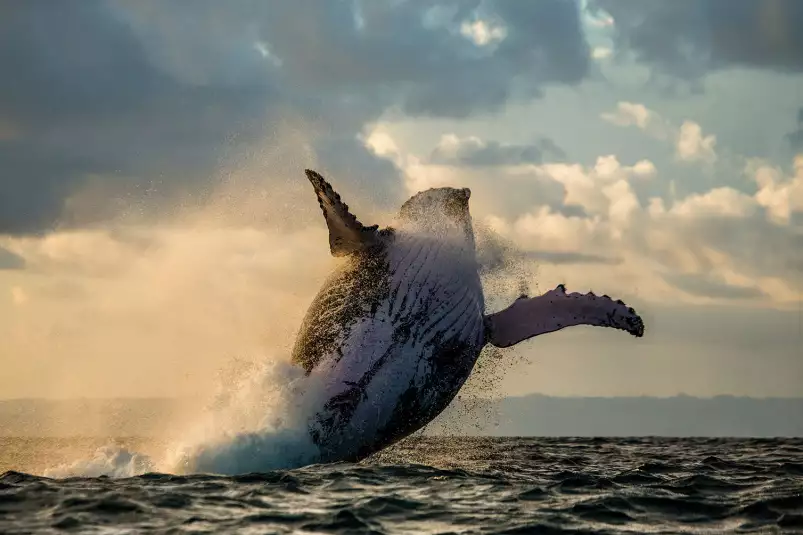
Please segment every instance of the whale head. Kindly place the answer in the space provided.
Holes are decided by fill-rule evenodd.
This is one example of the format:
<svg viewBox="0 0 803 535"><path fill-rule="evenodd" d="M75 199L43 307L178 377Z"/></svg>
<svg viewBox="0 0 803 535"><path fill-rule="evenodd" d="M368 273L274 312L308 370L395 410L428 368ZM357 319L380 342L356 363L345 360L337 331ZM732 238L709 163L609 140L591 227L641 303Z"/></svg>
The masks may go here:
<svg viewBox="0 0 803 535"><path fill-rule="evenodd" d="M420 192L413 196L402 205L398 217L398 227L402 229L456 242L474 249L474 236L471 217L469 210L470 188L461 188L441 187Z"/></svg>

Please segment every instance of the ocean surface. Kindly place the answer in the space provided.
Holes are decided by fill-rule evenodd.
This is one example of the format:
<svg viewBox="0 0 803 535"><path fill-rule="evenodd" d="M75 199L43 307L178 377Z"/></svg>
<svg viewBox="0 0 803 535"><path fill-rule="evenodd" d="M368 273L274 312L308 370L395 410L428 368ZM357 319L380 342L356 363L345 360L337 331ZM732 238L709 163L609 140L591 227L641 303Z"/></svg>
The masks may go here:
<svg viewBox="0 0 803 535"><path fill-rule="evenodd" d="M236 476L146 474L128 479L88 478L50 479L11 470L0 476L0 534L79 532L108 533L544 533L803 533L803 439L624 439L462 438L416 437L358 464L314 465L298 469ZM3 438L2 449L31 454L38 444Z"/></svg>

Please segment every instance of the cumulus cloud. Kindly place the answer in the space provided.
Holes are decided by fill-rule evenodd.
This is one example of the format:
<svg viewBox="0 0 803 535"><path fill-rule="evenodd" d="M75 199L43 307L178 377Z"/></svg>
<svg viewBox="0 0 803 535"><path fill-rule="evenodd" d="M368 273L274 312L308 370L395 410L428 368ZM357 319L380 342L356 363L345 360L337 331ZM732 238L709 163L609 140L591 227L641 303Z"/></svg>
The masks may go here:
<svg viewBox="0 0 803 535"><path fill-rule="evenodd" d="M12 3L0 18L0 71L6 73L0 91L0 232L35 232L61 225L87 225L139 203L134 210L176 197L197 199L211 194L225 170L249 152L287 149L284 169L299 169L321 162L324 171L341 176L357 191L369 191L377 203L397 202L402 192L395 167L367 150L355 137L365 125L393 106L415 116L465 117L475 112L497 110L511 99L538 98L545 83L579 83L587 74L589 54L575 2L554 1L523 4L459 1L450 4L395 2L333 2L313 0L276 5L247 2L108 2L90 0L71 7L34 0ZM65 199L77 196L83 200L65 210ZM285 173L265 169L265 175L286 177ZM81 196L91 186L90 200Z"/></svg>
<svg viewBox="0 0 803 535"><path fill-rule="evenodd" d="M469 187L473 190L472 205L487 207L494 210L503 210L508 213L523 213L530 209L529 199L536 198L545 204L561 209L563 193L561 186L550 179L534 176L526 170L533 164L521 163L529 145L507 145L474 137L462 138L449 134L445 135L427 157L421 157L406 150L391 136L384 124L375 124L360 136L364 144L376 155L392 162L402 175L407 194L414 194L429 188L446 186ZM561 149L549 145L548 140L541 140L541 146L554 152ZM512 198L506 195L500 195L500 191L515 191L519 194ZM477 151L484 160L483 166L473 161ZM492 160L496 165L489 165Z"/></svg>
<svg viewBox="0 0 803 535"><path fill-rule="evenodd" d="M795 156L794 163L793 176L785 177L782 169L762 161L748 163L746 171L755 181L758 187L755 197L757 203L766 209L768 218L773 221L780 224L789 224L794 213L803 211L803 153Z"/></svg>
<svg viewBox="0 0 803 535"><path fill-rule="evenodd" d="M606 215L616 220L626 220L637 203L630 184L630 180L649 179L655 175L657 168L648 160L641 160L630 166L622 165L614 155L600 156L593 167L587 168L579 164L547 164L531 169L536 174L548 177L562 185L565 191L564 204L570 206L579 206L588 215Z"/></svg>
<svg viewBox="0 0 803 535"><path fill-rule="evenodd" d="M803 299L803 244L799 228L784 216L787 205L792 217L798 208L797 175L788 178L782 170L768 167L766 162L753 162L749 176L761 177L753 194L723 185L666 198L637 187L655 181L656 175L665 179L672 170L660 170L648 159L625 165L615 155L606 155L590 166L573 163L524 164L488 169L484 182L493 181L492 202L481 192L472 196L472 210L475 220L511 242L536 268L539 283L546 287L562 282L580 284L585 288L605 288L606 292L661 302L740 302L743 306L768 305L788 308ZM393 147L393 156L409 185L424 181L429 185L482 186L470 172L456 163L435 163L415 158L384 133L383 145ZM557 185L560 201L528 194L522 202L521 185L538 183L544 192ZM603 270L587 269L594 264L607 266ZM803 163L796 161L794 173L799 173ZM715 158L710 164L721 165Z"/></svg>
<svg viewBox="0 0 803 535"><path fill-rule="evenodd" d="M732 67L747 67L792 72L803 72L803 36L799 30L803 25L803 4L795 0L776 0L764 2L749 0L710 0L703 2L666 2L662 0L590 0L589 5L592 10L601 10L612 17L616 46L621 49L632 51L638 60L666 73L688 79L700 77L711 71Z"/></svg>
<svg viewBox="0 0 803 535"><path fill-rule="evenodd" d="M672 139L675 143L676 156L679 160L687 162L702 162L711 164L717 160L716 147L716 136L712 134L703 135L702 127L696 122L686 119L679 127L664 119L661 115L642 104L624 101L618 102L615 111L601 113L600 118L614 125L623 127L634 126L642 130L649 135L658 139Z"/></svg>
<svg viewBox="0 0 803 535"><path fill-rule="evenodd" d="M731 187L718 187L701 194L693 194L674 202L669 211L672 214L689 217L709 216L722 217L745 217L753 214L757 206L756 199ZM660 202L653 205L653 214L657 215L663 212Z"/></svg>
<svg viewBox="0 0 803 535"><path fill-rule="evenodd" d="M713 134L704 136L700 125L692 121L686 121L681 124L677 140L677 155L681 160L689 162L702 161L708 163L713 163L718 158L715 151L716 143L716 138Z"/></svg>
<svg viewBox="0 0 803 535"><path fill-rule="evenodd" d="M616 111L610 112L605 112L601 114L601 118L617 126L636 126L644 131L651 127L655 127L657 123L662 121L659 115L642 104L623 101L617 103Z"/></svg>

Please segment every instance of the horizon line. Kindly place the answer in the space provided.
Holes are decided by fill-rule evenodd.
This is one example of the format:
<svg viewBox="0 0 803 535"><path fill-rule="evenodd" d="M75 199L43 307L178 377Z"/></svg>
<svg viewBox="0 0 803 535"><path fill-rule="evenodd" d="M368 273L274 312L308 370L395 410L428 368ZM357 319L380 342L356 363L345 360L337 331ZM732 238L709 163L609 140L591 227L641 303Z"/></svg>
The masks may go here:
<svg viewBox="0 0 803 535"><path fill-rule="evenodd" d="M544 398L567 400L592 399L596 400L617 399L654 399L659 400L680 399L714 400L719 399L779 400L803 400L803 394L795 396L759 396L735 394L716 394L705 396L680 393L669 395L651 395L647 394L631 395L558 395L546 394L536 393L509 395L493 397L478 396L478 399L490 401L501 401L505 399ZM49 397L41 396L18 397L0 398L0 402L44 401L53 402L80 401L195 401L202 399L208 399L203 396L114 396Z"/></svg>

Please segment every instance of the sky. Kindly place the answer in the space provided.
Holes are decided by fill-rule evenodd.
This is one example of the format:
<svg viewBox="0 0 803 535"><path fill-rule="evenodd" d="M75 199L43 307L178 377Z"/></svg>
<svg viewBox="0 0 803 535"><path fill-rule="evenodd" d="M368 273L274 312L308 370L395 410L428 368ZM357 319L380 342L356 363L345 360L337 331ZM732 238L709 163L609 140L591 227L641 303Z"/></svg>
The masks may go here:
<svg viewBox="0 0 803 535"><path fill-rule="evenodd" d="M311 167L326 175L363 223L386 225L406 197L433 186L468 187L482 255L495 243L508 243L504 266L486 283L489 306L499 308L518 294L523 283L533 295L564 282L570 290L610 294L636 307L648 326L643 340L610 330L575 328L533 339L495 358L494 392L501 395L545 394L567 396L694 395L803 396L803 33L803 4L797 0L706 0L673 3L662 0L417 1L299 0L295 2L92 0L68 6L39 0L17 0L0 6L0 398L32 397L185 396L213 388L240 363L286 358L306 306L336 261L328 255L325 225L302 169Z"/></svg>

